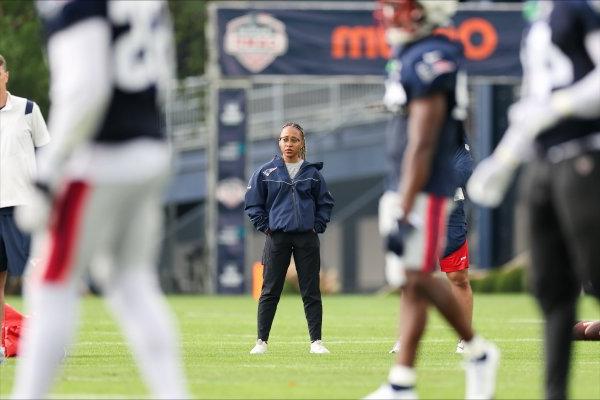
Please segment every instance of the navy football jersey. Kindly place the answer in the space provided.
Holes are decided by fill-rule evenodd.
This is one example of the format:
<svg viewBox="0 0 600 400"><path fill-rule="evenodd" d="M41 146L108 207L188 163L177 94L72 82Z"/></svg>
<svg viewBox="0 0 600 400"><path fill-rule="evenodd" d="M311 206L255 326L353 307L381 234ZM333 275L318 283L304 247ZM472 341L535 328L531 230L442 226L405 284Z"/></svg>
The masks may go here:
<svg viewBox="0 0 600 400"><path fill-rule="evenodd" d="M113 77L106 82L111 93L111 99L93 137L93 142L108 143L117 143L139 138L164 139L164 132L161 101L164 94L163 89L174 69L172 41L172 28L167 3L160 1L134 2L103 0L78 0L58 1L38 0L37 6L44 25L47 40L50 41L54 35L69 34L69 28L81 22L90 20L105 21L111 32L111 40L106 62L111 68L110 75Z"/></svg>
<svg viewBox="0 0 600 400"><path fill-rule="evenodd" d="M572 0L568 1L540 2L540 19L532 24L524 40L522 59L524 70L524 83L528 95L546 102L553 91L569 86L577 82L594 69L594 64L590 58L584 44L584 38L591 32L600 30L600 7L592 5L589 0ZM572 117L562 121L553 127L541 133L537 140L538 147L544 152L550 147L567 141L600 132L600 118L586 119Z"/></svg>
<svg viewBox="0 0 600 400"><path fill-rule="evenodd" d="M464 134L463 120L466 116L467 96L466 77L460 70L462 55L461 45L442 36L430 36L396 49L387 66L388 77L386 81L386 91L384 102L387 108L395 114L387 128L387 140L388 158L390 162L388 178L388 190L396 190L400 179L402 161L407 144L408 132L408 104L411 100L428 96L435 93L445 93L447 97L448 113L439 136L437 148L433 160L430 177L422 191L445 197L452 197L458 184L453 164L453 155Z"/></svg>

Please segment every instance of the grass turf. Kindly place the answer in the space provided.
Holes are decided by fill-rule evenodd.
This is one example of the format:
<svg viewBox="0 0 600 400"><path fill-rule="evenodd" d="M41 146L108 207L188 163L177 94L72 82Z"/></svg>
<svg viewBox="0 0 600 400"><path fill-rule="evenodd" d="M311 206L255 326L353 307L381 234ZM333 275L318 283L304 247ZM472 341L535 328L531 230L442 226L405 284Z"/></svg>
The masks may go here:
<svg viewBox="0 0 600 400"><path fill-rule="evenodd" d="M247 354L255 341L256 302L248 297L209 297L171 296L169 301L179 320L182 334L185 366L193 396L199 398L359 398L378 387L385 379L394 356L387 353L395 339L398 299L394 296L330 296L324 298L324 321L323 338L332 355L312 355L308 353L309 345L307 330L300 297L284 296L281 301L271 334L268 354L256 356ZM82 302L82 322L77 340L72 349L59 379L52 392L52 397L63 398L99 397L108 398L137 398L147 396L147 392L139 377L131 356L116 325L99 298L87 297ZM542 398L542 370L543 356L541 335L542 321L534 302L528 295L477 295L475 299L475 326L481 334L497 343L503 353L498 381L497 398L532 399ZM454 334L436 312L431 312L427 330L419 350L418 367L418 391L421 398L464 398L464 374L460 366L461 357L454 353L456 340ZM570 391L572 399L600 399L600 342L575 342ZM15 368L15 359L9 359L0 368L0 398L6 398L11 390ZM599 306L590 298L582 298L579 310L579 319L600 319ZM21 300L9 297L7 302L20 309Z"/></svg>

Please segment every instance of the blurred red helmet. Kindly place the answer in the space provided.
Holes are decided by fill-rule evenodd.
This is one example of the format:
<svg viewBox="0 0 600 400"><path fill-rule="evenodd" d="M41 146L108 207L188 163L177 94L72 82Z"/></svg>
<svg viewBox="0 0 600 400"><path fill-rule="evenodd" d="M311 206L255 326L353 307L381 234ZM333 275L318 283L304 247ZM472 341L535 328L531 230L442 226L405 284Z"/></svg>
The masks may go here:
<svg viewBox="0 0 600 400"><path fill-rule="evenodd" d="M386 38L391 45L396 45L412 41L431 33L436 27L446 25L456 10L457 6L457 0L377 0L377 6L374 14L376 20L386 29Z"/></svg>

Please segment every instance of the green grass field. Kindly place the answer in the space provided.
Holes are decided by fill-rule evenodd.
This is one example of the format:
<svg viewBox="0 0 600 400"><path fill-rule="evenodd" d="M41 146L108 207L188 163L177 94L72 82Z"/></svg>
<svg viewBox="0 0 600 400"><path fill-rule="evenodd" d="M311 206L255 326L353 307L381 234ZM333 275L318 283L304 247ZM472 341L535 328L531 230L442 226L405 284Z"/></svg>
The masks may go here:
<svg viewBox="0 0 600 400"><path fill-rule="evenodd" d="M205 297L173 296L168 299L179 319L182 332L184 361L193 395L198 398L335 398L359 398L378 387L385 379L393 358L387 352L395 339L398 299L393 296L330 296L324 298L324 341L331 351L331 355L312 355L308 353L309 346L307 330L300 298L295 296L282 297L271 335L268 354L254 357L248 354L255 340L256 302L248 297ZM52 394L56 398L134 398L147 397L147 393L138 375L131 356L116 325L98 298L88 297L83 300L82 319L79 335ZM502 352L497 397L517 399L542 398L542 363L541 318L532 299L527 295L477 295L475 299L475 324L479 332L499 345ZM464 374L460 366L461 357L454 353L456 338L437 313L432 313L420 350L418 364L418 391L421 398L462 398L464 394ZM600 342L576 342L570 391L573 399L600 399ZM6 398L11 391L16 360L10 359L0 369L0 398ZM580 304L580 319L600 319L599 306L590 298L584 298ZM21 309L20 298L9 298L7 302Z"/></svg>

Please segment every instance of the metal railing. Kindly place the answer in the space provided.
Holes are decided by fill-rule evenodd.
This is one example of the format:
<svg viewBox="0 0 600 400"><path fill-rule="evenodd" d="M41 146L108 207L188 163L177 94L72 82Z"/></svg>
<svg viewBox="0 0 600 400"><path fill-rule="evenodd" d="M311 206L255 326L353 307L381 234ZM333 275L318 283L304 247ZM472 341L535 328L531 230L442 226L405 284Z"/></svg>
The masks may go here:
<svg viewBox="0 0 600 400"><path fill-rule="evenodd" d="M369 106L381 102L384 88L382 82L350 82L346 79L325 78L313 79L303 81L295 80L266 83L255 83L248 92L248 133L250 141L276 136L283 122L288 121L298 121L307 131L323 133L345 126L380 121L387 117L383 114L372 110ZM209 110L210 88L209 81L202 77L194 77L181 81L176 84L167 107L167 128L175 150L182 150L205 147L207 143L209 124Z"/></svg>
<svg viewBox="0 0 600 400"><path fill-rule="evenodd" d="M380 102L383 96L383 85L379 83L350 83L327 79L329 80L297 83L279 83L254 85L248 95L249 125L249 139L254 140L277 136L284 121L292 121L299 122L308 132L327 132L337 129L342 126L381 120L386 117L369 109L369 105Z"/></svg>
<svg viewBox="0 0 600 400"><path fill-rule="evenodd" d="M208 136L209 100L210 92L209 81L203 77L191 77L175 83L166 108L167 133L176 151L202 147L206 146Z"/></svg>

